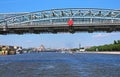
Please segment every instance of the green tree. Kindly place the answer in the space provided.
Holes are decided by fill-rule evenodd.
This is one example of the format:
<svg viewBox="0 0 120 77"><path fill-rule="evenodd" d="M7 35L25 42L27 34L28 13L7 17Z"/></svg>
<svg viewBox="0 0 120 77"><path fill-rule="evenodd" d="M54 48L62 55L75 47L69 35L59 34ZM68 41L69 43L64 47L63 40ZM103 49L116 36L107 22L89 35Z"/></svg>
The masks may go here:
<svg viewBox="0 0 120 77"><path fill-rule="evenodd" d="M118 40L116 41L115 39L113 44L110 44L106 45L108 44L99 46L94 46L90 48L87 49L87 51L96 51L96 47L99 51L120 51L120 40Z"/></svg>
<svg viewBox="0 0 120 77"><path fill-rule="evenodd" d="M117 44L117 42L118 41L114 40L114 44Z"/></svg>
<svg viewBox="0 0 120 77"><path fill-rule="evenodd" d="M120 44L120 40L118 40L117 43Z"/></svg>

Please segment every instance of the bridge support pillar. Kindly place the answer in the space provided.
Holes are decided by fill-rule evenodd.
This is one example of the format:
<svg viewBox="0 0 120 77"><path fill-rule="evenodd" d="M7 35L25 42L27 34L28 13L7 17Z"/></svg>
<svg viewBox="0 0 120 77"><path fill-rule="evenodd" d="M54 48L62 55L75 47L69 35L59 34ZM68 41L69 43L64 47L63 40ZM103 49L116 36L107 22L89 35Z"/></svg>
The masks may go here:
<svg viewBox="0 0 120 77"><path fill-rule="evenodd" d="M89 33L93 33L94 32L94 28L93 27L89 27L88 31Z"/></svg>
<svg viewBox="0 0 120 77"><path fill-rule="evenodd" d="M69 26L69 32L71 33L75 33L74 28L73 26Z"/></svg>

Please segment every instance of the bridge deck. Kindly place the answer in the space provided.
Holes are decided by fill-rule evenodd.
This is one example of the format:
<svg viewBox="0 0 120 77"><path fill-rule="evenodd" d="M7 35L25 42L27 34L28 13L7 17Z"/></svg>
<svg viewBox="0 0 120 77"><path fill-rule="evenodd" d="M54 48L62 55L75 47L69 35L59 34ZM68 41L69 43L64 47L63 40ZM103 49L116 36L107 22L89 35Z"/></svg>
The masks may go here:
<svg viewBox="0 0 120 77"><path fill-rule="evenodd" d="M4 29L0 27L0 34L13 34L13 33L17 34L32 33L38 34L41 33L59 33L68 32L72 33L77 32L91 32L89 33L99 31L109 32L116 31L120 31L120 25L116 24L117 25L113 24L115 25L108 24L106 25L100 24L102 25L96 25L98 26L89 24L87 25L83 25L79 26L81 25L76 25L72 27L70 27L65 25L59 26L47 25L46 27L42 26L42 27L30 25L29 26L25 26L17 27L19 26L14 27L16 26L11 26L7 28L4 30L2 30Z"/></svg>

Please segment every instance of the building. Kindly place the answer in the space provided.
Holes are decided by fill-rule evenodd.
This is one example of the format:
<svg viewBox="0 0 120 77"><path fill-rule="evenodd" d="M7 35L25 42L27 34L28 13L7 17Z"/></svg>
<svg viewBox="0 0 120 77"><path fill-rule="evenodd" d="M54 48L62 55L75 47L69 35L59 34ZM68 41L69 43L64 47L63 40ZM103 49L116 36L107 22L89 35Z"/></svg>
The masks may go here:
<svg viewBox="0 0 120 77"><path fill-rule="evenodd" d="M35 49L35 51L41 52L46 50L44 46L45 45L41 45L41 46Z"/></svg>
<svg viewBox="0 0 120 77"><path fill-rule="evenodd" d="M18 49L22 52L22 48L23 47L15 46L10 46L4 45L0 45L0 55L12 55L17 54L15 53L19 50ZM19 49L20 48L21 48L21 50Z"/></svg>

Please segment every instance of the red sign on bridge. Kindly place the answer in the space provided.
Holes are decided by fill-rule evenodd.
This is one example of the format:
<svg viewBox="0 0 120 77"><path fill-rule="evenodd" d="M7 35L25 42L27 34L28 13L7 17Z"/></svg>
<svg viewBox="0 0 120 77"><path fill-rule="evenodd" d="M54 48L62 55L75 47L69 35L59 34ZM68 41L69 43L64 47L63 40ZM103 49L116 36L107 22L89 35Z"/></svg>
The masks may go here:
<svg viewBox="0 0 120 77"><path fill-rule="evenodd" d="M73 26L73 22L74 23L72 19L70 19L69 21L68 19L68 24L69 26Z"/></svg>

